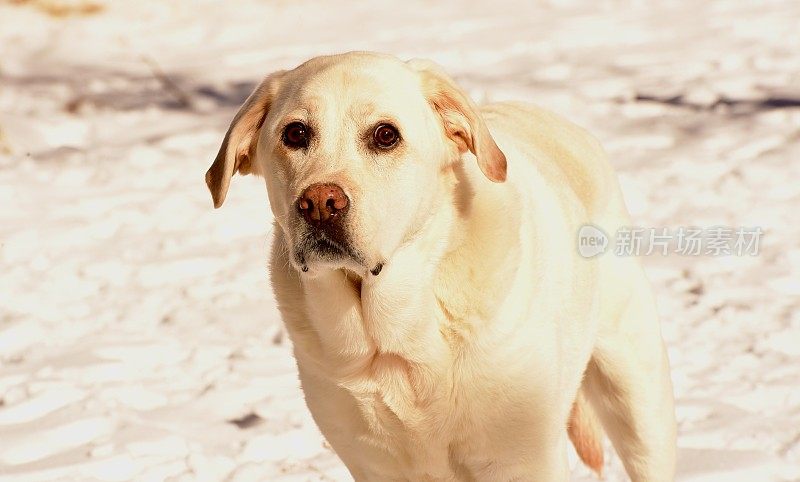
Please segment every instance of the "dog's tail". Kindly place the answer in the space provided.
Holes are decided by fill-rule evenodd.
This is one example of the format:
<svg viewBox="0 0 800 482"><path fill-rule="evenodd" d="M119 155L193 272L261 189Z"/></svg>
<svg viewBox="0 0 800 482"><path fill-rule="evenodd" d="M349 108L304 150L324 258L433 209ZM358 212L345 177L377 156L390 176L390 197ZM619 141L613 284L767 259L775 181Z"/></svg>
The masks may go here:
<svg viewBox="0 0 800 482"><path fill-rule="evenodd" d="M568 435L581 461L591 469L601 479L604 462L604 455L602 442L604 432L595 412L584 392L584 388L581 388L573 405L568 424Z"/></svg>

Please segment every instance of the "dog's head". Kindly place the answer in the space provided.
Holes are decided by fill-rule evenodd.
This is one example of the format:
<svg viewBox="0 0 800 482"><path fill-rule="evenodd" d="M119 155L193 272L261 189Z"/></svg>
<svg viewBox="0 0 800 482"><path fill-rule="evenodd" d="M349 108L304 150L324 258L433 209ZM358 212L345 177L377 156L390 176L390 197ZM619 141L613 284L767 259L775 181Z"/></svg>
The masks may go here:
<svg viewBox="0 0 800 482"><path fill-rule="evenodd" d="M395 250L423 226L433 214L444 187L443 174L459 162L460 154L471 150L485 176L496 183L505 180L506 161L469 98L433 63L417 60L402 62L390 56L362 53L315 58L290 71L277 72L267 77L246 101L233 120L215 160L205 176L216 208L223 204L233 172L254 173L265 177L271 208L289 249L290 263L301 271L329 268L347 268L357 272L377 274Z"/></svg>

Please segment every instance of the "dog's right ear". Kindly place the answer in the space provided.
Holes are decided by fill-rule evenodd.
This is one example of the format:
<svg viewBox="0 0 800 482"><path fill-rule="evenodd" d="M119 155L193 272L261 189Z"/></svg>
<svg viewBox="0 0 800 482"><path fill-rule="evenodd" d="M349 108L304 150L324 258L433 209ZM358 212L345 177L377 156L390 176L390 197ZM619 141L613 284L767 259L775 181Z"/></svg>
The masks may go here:
<svg viewBox="0 0 800 482"><path fill-rule="evenodd" d="M236 171L243 175L254 172L254 159L258 137L258 132L263 123L278 87L278 82L284 71L280 71L267 76L247 99L235 116L224 138L216 158L206 173L205 179L212 196L215 208L219 208L224 202L232 176Z"/></svg>

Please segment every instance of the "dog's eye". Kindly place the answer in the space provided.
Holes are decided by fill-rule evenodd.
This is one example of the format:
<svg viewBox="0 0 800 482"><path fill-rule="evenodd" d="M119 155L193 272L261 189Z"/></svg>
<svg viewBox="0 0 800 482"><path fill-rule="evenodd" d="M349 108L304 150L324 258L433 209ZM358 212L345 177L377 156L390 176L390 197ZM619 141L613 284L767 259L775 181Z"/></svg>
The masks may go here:
<svg viewBox="0 0 800 482"><path fill-rule="evenodd" d="M399 132L397 130L394 126L387 124L379 124L376 128L373 134L373 139L376 146L383 149L387 149L392 147L397 143L400 138Z"/></svg>
<svg viewBox="0 0 800 482"><path fill-rule="evenodd" d="M309 133L307 126L300 122L292 122L285 127L283 134L283 143L288 147L295 149L306 148L308 147Z"/></svg>

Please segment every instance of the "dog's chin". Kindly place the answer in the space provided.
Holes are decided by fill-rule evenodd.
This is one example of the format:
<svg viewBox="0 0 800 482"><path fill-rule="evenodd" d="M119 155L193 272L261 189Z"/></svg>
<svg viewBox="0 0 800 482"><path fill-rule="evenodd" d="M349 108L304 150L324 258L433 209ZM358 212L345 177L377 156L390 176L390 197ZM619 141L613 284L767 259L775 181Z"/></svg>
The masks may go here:
<svg viewBox="0 0 800 482"><path fill-rule="evenodd" d="M312 240L307 239L302 243L294 247L292 259L292 265L305 276L315 277L329 270L345 269L363 278L369 274L376 276L381 272L384 264L383 260L371 261L370 256L366 256L348 244L343 244L328 239L323 236Z"/></svg>
<svg viewBox="0 0 800 482"><path fill-rule="evenodd" d="M311 238L305 238L302 243L294 247L294 254L292 264L300 271L309 276L314 276L326 270L347 269L355 272L364 271L365 267L363 257L357 251L347 244L332 240L324 236Z"/></svg>

